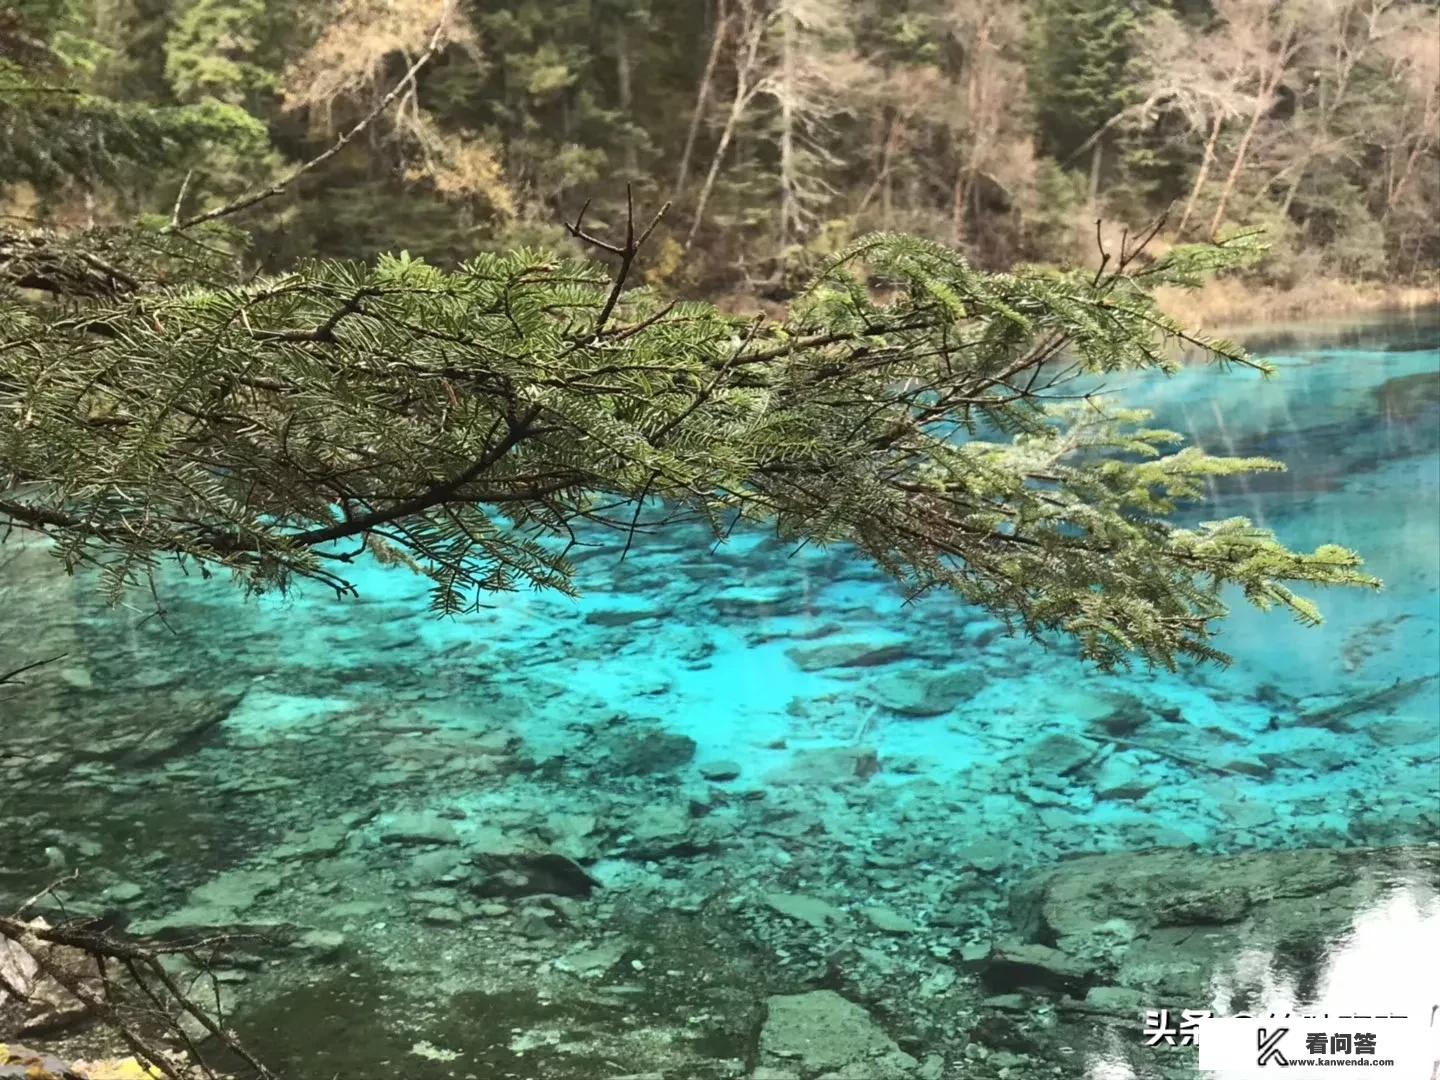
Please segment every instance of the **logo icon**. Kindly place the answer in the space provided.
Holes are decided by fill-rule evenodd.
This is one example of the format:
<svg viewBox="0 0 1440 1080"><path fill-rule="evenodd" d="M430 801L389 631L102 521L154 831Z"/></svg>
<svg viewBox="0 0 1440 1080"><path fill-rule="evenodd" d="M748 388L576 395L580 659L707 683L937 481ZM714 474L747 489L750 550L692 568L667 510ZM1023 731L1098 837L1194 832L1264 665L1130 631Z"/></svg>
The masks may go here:
<svg viewBox="0 0 1440 1080"><path fill-rule="evenodd" d="M1257 1032L1257 1045L1258 1049L1257 1064L1263 1066L1272 1062L1283 1067L1291 1064L1278 1047L1279 1042L1288 1032L1290 1028L1282 1027L1268 1032L1263 1028L1259 1028Z"/></svg>

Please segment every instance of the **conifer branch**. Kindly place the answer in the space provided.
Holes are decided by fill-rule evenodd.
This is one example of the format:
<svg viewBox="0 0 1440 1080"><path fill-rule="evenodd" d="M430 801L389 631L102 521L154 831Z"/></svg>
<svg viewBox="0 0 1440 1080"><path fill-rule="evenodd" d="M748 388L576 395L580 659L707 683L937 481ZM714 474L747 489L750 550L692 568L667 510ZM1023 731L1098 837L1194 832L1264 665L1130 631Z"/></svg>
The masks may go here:
<svg viewBox="0 0 1440 1080"><path fill-rule="evenodd" d="M739 514L800 542L851 543L915 595L944 588L1038 635L1069 634L1101 665L1220 658L1208 628L1225 613L1216 584L1234 584L1254 603L1319 618L1294 585L1373 585L1354 554L1332 546L1298 554L1242 519L1187 531L1166 520L1181 503L1203 498L1209 478L1277 467L1270 461L1208 457L1087 390L1069 392L1076 378L1165 365L1164 338L1189 334L1153 309L1145 284L1186 280L1238 252L1180 248L1136 272L1146 233L1124 241L1106 274L981 274L950 250L909 237L866 237L831 261L783 320L734 318L706 305L662 303L647 290L627 290L632 263L650 231L629 220L621 242L590 233L581 211L570 234L621 263L614 270L541 252L481 256L453 272L400 256L369 266L323 263L237 289L148 291L103 303L77 317L0 310L0 320L23 319L23 334L0 328L0 434L9 456L0 497L0 523L48 533L66 565L104 567L114 588L146 581L165 554L229 569L252 588L282 588L302 577L352 592L345 571L365 549L399 554L433 581L437 611L468 611L487 591L527 585L573 591L574 568L565 559L581 525L622 532L627 551L648 528L641 507L709 522L720 537ZM1248 357L1225 343L1207 344L1217 358Z"/></svg>

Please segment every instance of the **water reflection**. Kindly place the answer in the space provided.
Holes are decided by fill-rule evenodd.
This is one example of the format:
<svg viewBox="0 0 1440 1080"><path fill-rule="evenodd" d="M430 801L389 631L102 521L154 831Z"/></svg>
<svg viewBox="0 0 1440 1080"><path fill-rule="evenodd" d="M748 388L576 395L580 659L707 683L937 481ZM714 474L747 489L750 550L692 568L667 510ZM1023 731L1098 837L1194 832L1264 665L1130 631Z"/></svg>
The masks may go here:
<svg viewBox="0 0 1440 1080"><path fill-rule="evenodd" d="M1296 1019L1291 1029L1363 1030L1365 1024L1345 1020L1383 1016L1405 1016L1430 1029L1436 1064L1440 1066L1440 1034L1433 1024L1440 995L1435 963L1440 956L1440 892L1432 868L1428 874L1420 868L1384 890L1354 912L1340 933L1282 940L1262 932L1238 943L1228 954L1218 948L1209 980L1210 999L1195 1006L1218 1016L1248 1015ZM1156 1046L1147 1057L1124 1032L1111 1030L1092 1044L1083 1058L1085 1080L1149 1080L1161 1065L1183 1057L1194 1063L1196 1049ZM1254 1067L1244 1070L1210 1070L1203 1073L1207 1080L1256 1080ZM1431 1080L1432 1065L1419 1072L1396 1080ZM1301 1017L1319 1020L1306 1026Z"/></svg>

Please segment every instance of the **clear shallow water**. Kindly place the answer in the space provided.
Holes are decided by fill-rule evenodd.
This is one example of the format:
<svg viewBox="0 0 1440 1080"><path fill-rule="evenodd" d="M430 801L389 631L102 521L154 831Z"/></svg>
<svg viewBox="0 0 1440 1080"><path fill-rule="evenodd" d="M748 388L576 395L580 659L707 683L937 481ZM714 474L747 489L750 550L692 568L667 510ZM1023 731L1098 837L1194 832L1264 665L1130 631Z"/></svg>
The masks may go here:
<svg viewBox="0 0 1440 1080"><path fill-rule="evenodd" d="M1212 450L1281 458L1289 472L1224 483L1202 516L1248 515L1299 548L1333 540L1361 550L1387 590L1322 595L1327 625L1312 631L1238 607L1221 644L1237 658L1232 668L1101 676L1068 653L1005 637L999 625L938 598L905 608L886 580L842 551L796 554L758 534L716 548L696 531L648 538L617 564L618 545L592 551L581 563L582 601L514 595L463 621L431 621L418 579L373 567L361 572L361 601L340 603L316 589L288 602L247 603L220 583L178 579L163 584L164 619L101 606L88 584L59 578L33 548L0 566L0 638L8 658L67 657L0 705L0 903L21 899L70 868L82 871L72 902L131 917L133 929L177 933L219 927L263 934L227 976L238 1028L295 1075L377 1076L400 1062L410 1077L746 1076L767 996L830 987L861 1003L918 1059L938 1053L944 1075L985 1076L986 1061L958 1056L968 1038L1007 1054L1002 1009L961 960L971 949L1026 932L1023 882L1078 855L1190 847L1201 878L1209 856L1241 852L1435 843L1440 832L1440 361L1432 318L1269 345L1279 377L1197 371L1115 387ZM496 895L514 848L579 858L601 886L590 899ZM1148 1076L1129 1031L1059 1012L1071 1073ZM1253 958L1191 994L1322 999L1323 973L1309 989L1255 974ZM1405 919L1435 927L1434 869L1420 870ZM1316 961L1328 972L1361 962L1340 947ZM1147 1004L1205 1008L1208 1000L1165 1000L1156 981ZM1380 887L1361 906L1391 911L1397 894ZM914 926L901 931L866 910L877 903ZM1338 912L1337 941L1368 924Z"/></svg>

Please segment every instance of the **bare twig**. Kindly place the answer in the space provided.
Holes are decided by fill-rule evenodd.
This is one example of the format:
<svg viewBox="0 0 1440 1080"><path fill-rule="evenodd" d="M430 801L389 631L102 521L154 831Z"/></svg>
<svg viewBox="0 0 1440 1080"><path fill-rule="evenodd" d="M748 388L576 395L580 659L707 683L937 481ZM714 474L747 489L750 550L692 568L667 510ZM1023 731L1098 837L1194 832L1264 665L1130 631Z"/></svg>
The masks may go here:
<svg viewBox="0 0 1440 1080"><path fill-rule="evenodd" d="M599 250L619 257L621 261L610 292L594 327L593 334L601 334L622 293L637 254L671 205L668 201L662 205L645 228L636 236L632 185L626 184L626 236L623 244L615 244L602 239L584 229L583 220L591 202L587 200L582 206L573 224L565 223L566 230L573 237Z"/></svg>
<svg viewBox="0 0 1440 1080"><path fill-rule="evenodd" d="M56 662L64 658L67 654L59 654L49 658L32 662L6 672L0 672L0 685L17 683L20 675L45 665Z"/></svg>
<svg viewBox="0 0 1440 1080"><path fill-rule="evenodd" d="M186 173L178 192L173 208L171 220L171 227L176 228L180 227L180 217L185 197L193 177L194 169L189 169Z"/></svg>
<svg viewBox="0 0 1440 1080"><path fill-rule="evenodd" d="M1095 222L1095 233L1097 246L1101 259L1092 282L1092 287L1097 287L1103 278L1106 269L1112 257L1105 247L1102 231L1102 220L1097 218Z"/></svg>
<svg viewBox="0 0 1440 1080"><path fill-rule="evenodd" d="M69 874L51 883L33 895L19 906L16 910L17 917L23 916L24 912L31 908L44 898L62 885L78 880L79 870L72 870Z"/></svg>
<svg viewBox="0 0 1440 1080"><path fill-rule="evenodd" d="M1227 775L1242 776L1248 775L1235 769L1205 761L1164 747L1156 746L1150 743L1131 740L1095 733L1092 737L1098 741L1107 742L1120 748L1145 752L1170 759L1197 769L1208 770Z"/></svg>
<svg viewBox="0 0 1440 1080"><path fill-rule="evenodd" d="M114 1031L138 1058L153 1066L171 1080L183 1080L190 1070L182 1073L167 1052L145 1030L157 1021L190 1049L196 1067L208 1078L215 1073L199 1057L196 1043L180 1024L186 1016L251 1068L259 1080L279 1080L276 1074L261 1062L205 1008L187 995L163 964L163 956L181 954L198 967L206 969L197 950L220 939L185 944L152 944L139 940L122 940L72 924L55 927L14 917L0 916L0 938L7 939L30 956L39 970L51 978L97 1020ZM122 999L112 1000L109 991L118 986L103 975L107 961L115 961L128 972L136 990L154 1007L135 1016ZM95 985L96 980L77 974L51 953L56 947L78 951L95 962L104 991ZM8 986L7 991L24 1000L20 987ZM162 987L170 1003L150 984L152 979Z"/></svg>

